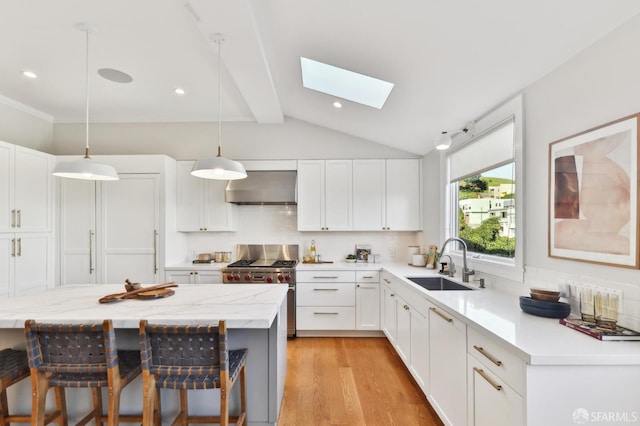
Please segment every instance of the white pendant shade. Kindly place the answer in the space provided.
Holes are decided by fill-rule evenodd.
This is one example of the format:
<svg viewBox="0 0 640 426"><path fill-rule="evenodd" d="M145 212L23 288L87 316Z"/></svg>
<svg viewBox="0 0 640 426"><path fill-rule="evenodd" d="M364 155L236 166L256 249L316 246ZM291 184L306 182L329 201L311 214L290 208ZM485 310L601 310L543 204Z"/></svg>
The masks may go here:
<svg viewBox="0 0 640 426"><path fill-rule="evenodd" d="M247 174L243 165L239 162L219 156L212 159L197 160L191 172L192 175L200 178L222 180L232 180L243 179L247 177Z"/></svg>
<svg viewBox="0 0 640 426"><path fill-rule="evenodd" d="M89 158L82 158L82 159L71 161L65 161L57 164L52 175L64 178L92 180L112 181L120 179L114 167L109 165L97 162Z"/></svg>

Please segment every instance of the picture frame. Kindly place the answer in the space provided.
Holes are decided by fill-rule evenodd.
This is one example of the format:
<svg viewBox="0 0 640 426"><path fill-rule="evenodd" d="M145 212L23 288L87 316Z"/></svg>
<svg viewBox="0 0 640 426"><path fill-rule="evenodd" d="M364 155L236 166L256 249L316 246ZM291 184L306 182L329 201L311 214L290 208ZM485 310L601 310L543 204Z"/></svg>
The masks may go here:
<svg viewBox="0 0 640 426"><path fill-rule="evenodd" d="M638 145L640 114L634 114L585 131L554 142L549 145L548 208L548 257L636 269L640 267L638 252Z"/></svg>
<svg viewBox="0 0 640 426"><path fill-rule="evenodd" d="M367 262L370 254L371 254L372 250L371 251L371 246L367 244L357 244L355 248L356 261L359 262Z"/></svg>

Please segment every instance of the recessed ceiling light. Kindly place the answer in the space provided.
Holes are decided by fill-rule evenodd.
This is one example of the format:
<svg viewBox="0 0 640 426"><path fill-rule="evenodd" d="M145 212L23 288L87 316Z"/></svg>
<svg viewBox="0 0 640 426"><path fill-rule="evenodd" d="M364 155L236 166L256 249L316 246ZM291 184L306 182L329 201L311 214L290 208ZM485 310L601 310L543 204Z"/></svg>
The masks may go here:
<svg viewBox="0 0 640 426"><path fill-rule="evenodd" d="M22 75L31 79L36 79L38 75L33 72L28 70L24 70L23 72L22 70Z"/></svg>
<svg viewBox="0 0 640 426"><path fill-rule="evenodd" d="M334 107L338 109L342 108L342 103L338 101L334 101L333 104Z"/></svg>
<svg viewBox="0 0 640 426"><path fill-rule="evenodd" d="M130 75L123 72L115 69L106 68L102 68L98 70L98 74L104 78L111 81L119 83L129 83L133 81L133 79Z"/></svg>
<svg viewBox="0 0 640 426"><path fill-rule="evenodd" d="M180 95L184 95L186 93L184 89L178 87L173 89L174 93Z"/></svg>
<svg viewBox="0 0 640 426"><path fill-rule="evenodd" d="M380 109L382 108L395 84L365 75L326 64L303 57L300 58L301 64L303 86L307 88L369 106Z"/></svg>

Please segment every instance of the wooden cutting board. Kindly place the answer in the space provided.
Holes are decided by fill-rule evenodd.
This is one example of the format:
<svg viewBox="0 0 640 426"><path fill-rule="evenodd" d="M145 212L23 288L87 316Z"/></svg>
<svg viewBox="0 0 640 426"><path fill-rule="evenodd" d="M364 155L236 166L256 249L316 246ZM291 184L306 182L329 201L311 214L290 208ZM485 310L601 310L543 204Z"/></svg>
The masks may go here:
<svg viewBox="0 0 640 426"><path fill-rule="evenodd" d="M144 292L139 293L131 298L142 299L152 299L168 297L175 294L174 290L167 288L152 290Z"/></svg>

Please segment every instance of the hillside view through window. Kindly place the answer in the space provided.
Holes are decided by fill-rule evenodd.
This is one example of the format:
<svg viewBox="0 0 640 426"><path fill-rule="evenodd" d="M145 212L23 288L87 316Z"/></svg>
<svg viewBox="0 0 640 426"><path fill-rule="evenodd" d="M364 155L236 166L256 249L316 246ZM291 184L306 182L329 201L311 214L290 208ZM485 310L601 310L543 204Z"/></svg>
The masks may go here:
<svg viewBox="0 0 640 426"><path fill-rule="evenodd" d="M515 256L516 215L515 206L516 187L515 183L515 163L510 163L477 175L458 180L458 236L465 241L470 252L486 254L503 257L511 258Z"/></svg>

